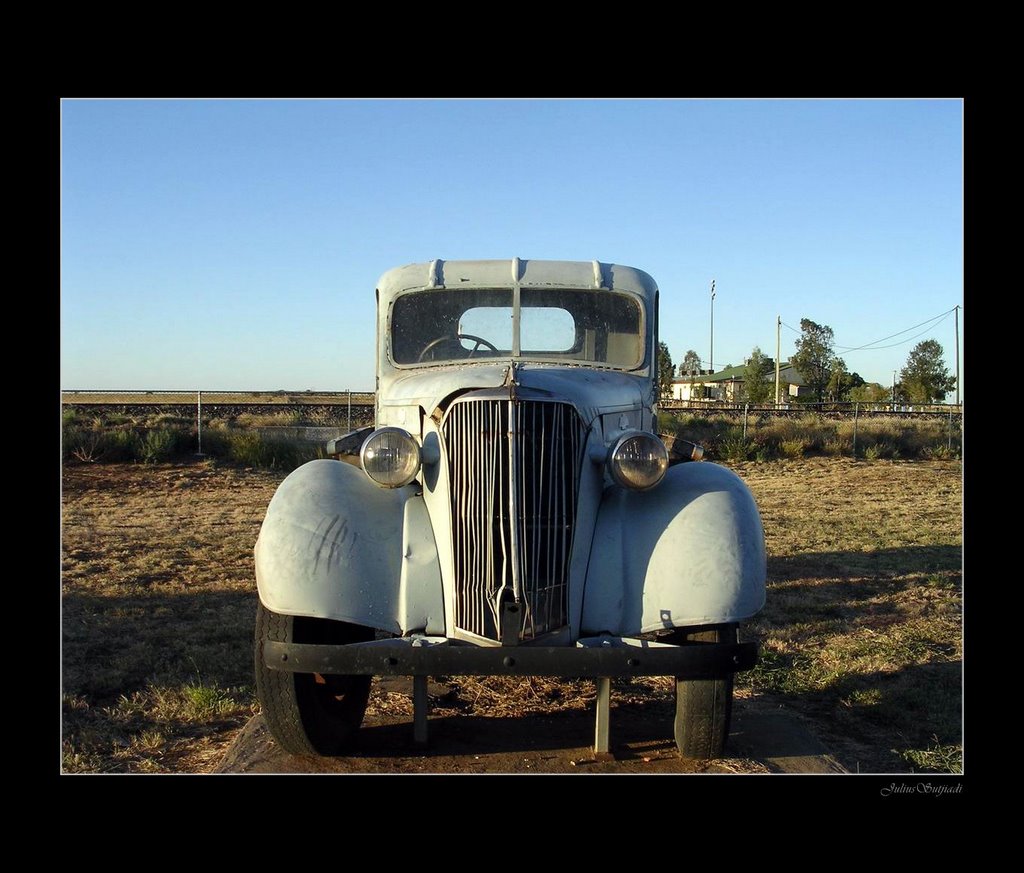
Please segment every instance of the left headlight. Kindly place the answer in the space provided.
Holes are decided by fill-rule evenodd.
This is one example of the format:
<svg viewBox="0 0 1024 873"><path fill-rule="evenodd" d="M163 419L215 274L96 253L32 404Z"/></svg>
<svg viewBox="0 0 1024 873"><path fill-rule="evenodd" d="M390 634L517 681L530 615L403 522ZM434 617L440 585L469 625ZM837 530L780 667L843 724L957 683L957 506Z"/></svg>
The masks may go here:
<svg viewBox="0 0 1024 873"><path fill-rule="evenodd" d="M361 464L364 471L377 485L387 488L401 487L413 481L421 467L421 458L420 447L413 437L403 429L395 427L384 427L373 432L364 442L360 451Z"/></svg>
<svg viewBox="0 0 1024 873"><path fill-rule="evenodd" d="M669 465L668 452L663 442L652 434L641 432L633 432L622 435L612 447L609 454L608 465L613 478L619 485L634 490L645 490L655 487L664 477Z"/></svg>

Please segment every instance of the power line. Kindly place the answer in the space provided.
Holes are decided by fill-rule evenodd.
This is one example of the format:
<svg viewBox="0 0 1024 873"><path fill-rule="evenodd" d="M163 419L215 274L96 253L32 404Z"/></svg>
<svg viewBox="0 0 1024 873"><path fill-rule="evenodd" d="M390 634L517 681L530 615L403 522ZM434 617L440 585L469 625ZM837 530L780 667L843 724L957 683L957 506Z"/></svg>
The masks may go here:
<svg viewBox="0 0 1024 873"><path fill-rule="evenodd" d="M834 346L837 350L847 354L854 351L869 350L881 350L896 347L907 343L929 332L940 324L956 310L954 308L908 328L858 347ZM924 325L928 326L919 333L893 344L881 346L877 344L901 335ZM782 325L795 333L802 332L782 321Z"/></svg>
<svg viewBox="0 0 1024 873"><path fill-rule="evenodd" d="M899 342L884 346L873 346L869 348L864 347L847 350L847 355L850 351L871 350L879 350L896 347L907 343L930 332L947 317L952 313L952 309L943 319L932 324L924 330L917 334Z"/></svg>
<svg viewBox="0 0 1024 873"><path fill-rule="evenodd" d="M901 335L924 325L928 323L929 327L923 332L925 333L950 315L954 311L951 309L925 321L875 341L870 342L859 347L854 347L836 346L837 349L848 352L867 349L877 344ZM877 348L890 348L907 342L923 334L917 334L916 336L889 346L880 346Z"/></svg>

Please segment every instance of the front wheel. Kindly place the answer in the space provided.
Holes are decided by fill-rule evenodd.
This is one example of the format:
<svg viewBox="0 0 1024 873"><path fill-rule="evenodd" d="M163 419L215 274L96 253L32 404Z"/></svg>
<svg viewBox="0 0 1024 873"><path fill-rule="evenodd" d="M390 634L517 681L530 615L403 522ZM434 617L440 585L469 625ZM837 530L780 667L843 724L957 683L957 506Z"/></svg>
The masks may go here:
<svg viewBox="0 0 1024 873"><path fill-rule="evenodd" d="M373 629L342 622L277 614L267 609L260 602L258 606L255 636L255 671L257 692L269 730L279 745L290 754L328 756L338 754L350 740L362 722L369 696L371 676L346 676L294 673L269 669L264 662L264 644L269 641L321 644L344 644L373 640Z"/></svg>
<svg viewBox="0 0 1024 873"><path fill-rule="evenodd" d="M676 679L676 709L674 725L675 742L682 757L693 759L706 760L722 757L730 726L733 694L733 674L712 679ZM738 625L730 624L713 628L697 629L677 629L664 641L682 645L693 645L723 643L736 643L738 639Z"/></svg>

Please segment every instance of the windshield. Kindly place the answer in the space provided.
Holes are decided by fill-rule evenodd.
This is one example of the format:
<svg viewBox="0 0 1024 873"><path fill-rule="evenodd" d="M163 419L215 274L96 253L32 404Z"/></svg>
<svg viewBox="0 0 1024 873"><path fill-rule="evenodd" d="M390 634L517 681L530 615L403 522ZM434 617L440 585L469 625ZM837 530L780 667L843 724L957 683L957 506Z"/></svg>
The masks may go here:
<svg viewBox="0 0 1024 873"><path fill-rule="evenodd" d="M631 295L604 290L522 288L520 292L519 333L516 337L512 289L430 290L405 294L394 302L391 323L391 356L396 364L418 364L512 357L542 360L568 360L632 370L643 363L644 354L642 305Z"/></svg>

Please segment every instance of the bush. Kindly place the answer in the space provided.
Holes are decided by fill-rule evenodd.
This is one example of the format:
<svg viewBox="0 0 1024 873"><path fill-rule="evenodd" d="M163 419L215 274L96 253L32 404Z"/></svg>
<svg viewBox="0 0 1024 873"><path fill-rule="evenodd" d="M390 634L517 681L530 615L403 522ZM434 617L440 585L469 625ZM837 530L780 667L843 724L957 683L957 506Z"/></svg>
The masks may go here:
<svg viewBox="0 0 1024 873"><path fill-rule="evenodd" d="M736 461L748 460L754 452L755 446L753 441L744 437L741 429L736 429L718 444L716 453L720 459Z"/></svg>
<svg viewBox="0 0 1024 873"><path fill-rule="evenodd" d="M150 420L166 422L162 425L141 429L134 425L109 426L102 418L83 420L80 414L64 414L62 433L62 457L64 462L107 463L142 461L146 463L165 462L197 448L197 432L173 416L155 416ZM265 436L258 431L219 426L203 428L202 448L204 455L251 467L289 471L312 459L326 457L324 447L285 438Z"/></svg>
<svg viewBox="0 0 1024 873"><path fill-rule="evenodd" d="M956 446L951 446L947 443L942 443L937 445L927 446L922 450L921 455L923 458L931 460L952 460L958 458L958 450Z"/></svg>
<svg viewBox="0 0 1024 873"><path fill-rule="evenodd" d="M62 455L64 462L77 461L86 463L101 462L121 462L135 460L138 456L139 437L132 431L125 429L114 430L104 429L94 420L89 426L71 425L64 428L62 442Z"/></svg>
<svg viewBox="0 0 1024 873"><path fill-rule="evenodd" d="M141 440L138 453L140 459L147 463L156 463L168 461L183 450L185 441L185 434L180 430L167 427L162 427L149 430Z"/></svg>
<svg viewBox="0 0 1024 873"><path fill-rule="evenodd" d="M773 416L767 413L751 415L748 420L747 446L737 439L741 412L730 413L708 410L707 414L696 413L659 414L660 431L703 444L709 458L770 460L776 457L798 457L818 453L836 457L854 455L854 428L857 430L856 455L860 457L940 459L959 456L957 446L952 452L948 449L950 421L943 417L926 418L861 415L855 424L853 418L829 419L811 412L803 412L798 416ZM961 438L958 422L953 422L953 442L958 445Z"/></svg>
<svg viewBox="0 0 1024 873"><path fill-rule="evenodd" d="M205 454L215 457L220 457L240 465L264 469L291 470L310 460L325 456L325 449L318 445L304 443L279 437L268 437L254 430L216 429L203 432L203 449Z"/></svg>
<svg viewBox="0 0 1024 873"><path fill-rule="evenodd" d="M93 462L99 460L102 455L102 431L77 425L64 426L62 438L62 456L64 461L77 460L83 462Z"/></svg>
<svg viewBox="0 0 1024 873"><path fill-rule="evenodd" d="M884 439L866 446L864 450L864 456L866 460L887 459L891 459L895 460L900 458L900 450L893 440Z"/></svg>
<svg viewBox="0 0 1024 873"><path fill-rule="evenodd" d="M805 440L798 438L785 440L780 443L779 448L781 456L787 458L799 458L803 457L808 445Z"/></svg>
<svg viewBox="0 0 1024 873"><path fill-rule="evenodd" d="M119 429L106 432L104 436L104 453L103 460L110 463L136 461L140 456L141 441L139 435L132 429Z"/></svg>
<svg viewBox="0 0 1024 873"><path fill-rule="evenodd" d="M828 456L841 457L848 449L850 445L845 443L836 436L827 440L823 446L823 450Z"/></svg>

